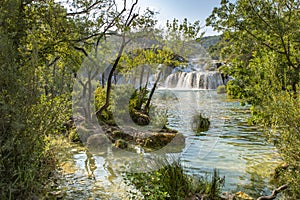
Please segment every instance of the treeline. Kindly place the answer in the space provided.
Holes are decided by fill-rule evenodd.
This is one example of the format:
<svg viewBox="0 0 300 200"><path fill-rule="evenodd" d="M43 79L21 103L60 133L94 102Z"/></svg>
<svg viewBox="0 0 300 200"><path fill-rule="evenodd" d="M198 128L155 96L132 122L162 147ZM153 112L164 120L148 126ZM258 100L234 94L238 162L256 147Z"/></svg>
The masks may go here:
<svg viewBox="0 0 300 200"><path fill-rule="evenodd" d="M156 21L154 17L156 13L148 9L140 10L138 6L138 0L130 2L124 0L122 4L117 4L115 0L101 0L63 1L45 0L41 1L29 0L1 0L0 5L0 110L0 199L28 199L42 196L45 192L43 188L56 165L55 157L49 145L49 138L54 135L58 135L66 131L65 122L72 118L72 96L74 80L80 78L77 73L85 59L91 61L95 58L95 51L99 56L106 57L105 50L101 52L99 46L112 36L122 38L118 56L111 60L112 67L109 72L110 76L117 72L123 71L127 73L135 71L137 66L144 64L163 62L166 64L172 62L175 48L181 52L182 48L191 39L199 38L201 36L199 22L190 23L186 19L182 22L175 20L168 22L164 31L155 28ZM124 50L130 38L136 38L146 36L162 42L160 54L146 53L148 57L143 53L134 57L125 54ZM105 92L102 103L99 107L99 113L109 108L110 91L113 83L111 78L103 79L101 83L99 77L99 85Z"/></svg>
<svg viewBox="0 0 300 200"><path fill-rule="evenodd" d="M235 78L227 84L227 91L229 95L242 99L246 103L252 104L252 117L251 122L260 124L264 126L266 139L274 144L277 148L285 163L276 169L276 180L278 185L288 184L288 188L285 193L285 199L299 199L300 165L300 90L299 86L300 74L300 45L299 41L300 37L300 15L299 11L300 5L299 1L289 0L284 1L278 0L268 1L270 0L239 0L234 3L227 0L222 0L220 6L214 9L212 14L207 20L207 25L213 26L215 30L223 32L220 42L214 48L217 55L225 64L222 68L222 72Z"/></svg>

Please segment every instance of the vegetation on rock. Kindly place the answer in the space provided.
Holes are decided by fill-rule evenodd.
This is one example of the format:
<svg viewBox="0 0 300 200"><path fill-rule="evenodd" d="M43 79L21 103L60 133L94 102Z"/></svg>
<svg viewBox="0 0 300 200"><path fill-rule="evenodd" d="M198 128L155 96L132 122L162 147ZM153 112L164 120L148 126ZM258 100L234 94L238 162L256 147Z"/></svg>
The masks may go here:
<svg viewBox="0 0 300 200"><path fill-rule="evenodd" d="M197 113L199 114L194 115L192 119L192 128L195 132L199 133L200 132L204 132L208 130L210 126L210 122L209 118L207 118L203 117L201 113Z"/></svg>

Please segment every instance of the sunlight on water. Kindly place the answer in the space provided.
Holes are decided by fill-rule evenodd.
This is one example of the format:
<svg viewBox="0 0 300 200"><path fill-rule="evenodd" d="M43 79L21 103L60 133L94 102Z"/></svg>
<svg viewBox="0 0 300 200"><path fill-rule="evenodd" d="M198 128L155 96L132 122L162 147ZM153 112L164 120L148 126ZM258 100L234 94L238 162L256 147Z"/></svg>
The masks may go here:
<svg viewBox="0 0 300 200"><path fill-rule="evenodd" d="M214 168L218 169L221 176L225 176L225 186L224 191L231 191L236 192L240 190L254 196L269 194L272 187L268 183L271 171L280 159L274 147L267 144L264 139L260 130L256 127L251 127L247 125L246 120L250 115L249 111L247 107L241 107L237 101L231 101L227 99L225 95L218 95L214 90L158 90L157 97L161 98L163 94L167 107L169 119L169 127L177 130L185 135L186 139L185 149L181 153L181 160L187 172L191 174L201 174L205 175L208 172L212 172ZM129 199L129 192L135 189L125 185L121 175L122 164L126 163L126 159L133 159L123 155L119 158L114 155L109 156L93 155L86 150L72 150L73 156L73 162L65 161L69 171L65 171L65 178L64 187L67 192L67 199ZM211 124L209 130L200 134L193 131L191 125L192 116L200 112L210 119ZM159 104L163 101L160 99L152 101Z"/></svg>
<svg viewBox="0 0 300 200"><path fill-rule="evenodd" d="M218 95L215 91L201 90L195 91L173 91L179 99L178 103L181 104L182 110L180 115L169 120L169 127L177 129L187 137L186 143L186 147L182 154L182 160L186 169L190 173L201 173L212 172L214 168L218 169L221 176L225 176L225 191L235 191L242 190L253 195L269 193L271 191L267 187L271 171L280 159L274 147L266 143L262 135L262 131L255 127L251 127L247 125L246 121L250 114L247 107L241 107L238 101L228 101L225 95ZM210 119L211 123L209 130L199 135L192 131L190 125L192 115L198 111L202 113ZM174 111L177 115L179 111Z"/></svg>

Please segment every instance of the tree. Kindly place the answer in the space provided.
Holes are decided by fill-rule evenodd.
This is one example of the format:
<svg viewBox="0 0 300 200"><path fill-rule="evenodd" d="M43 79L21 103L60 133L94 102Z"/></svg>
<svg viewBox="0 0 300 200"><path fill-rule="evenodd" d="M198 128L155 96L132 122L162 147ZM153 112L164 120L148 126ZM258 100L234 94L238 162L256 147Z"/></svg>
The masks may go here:
<svg viewBox="0 0 300 200"><path fill-rule="evenodd" d="M55 162L48 147L48 136L57 133L61 133L63 122L71 118L71 94L73 86L73 81L84 59L91 55L87 53L100 41L119 30L140 25L128 18L127 25L120 27L122 17L126 21L125 8L119 11L114 0L99 0L67 1L68 5L52 0L35 1L31 0L5 0L0 2L0 77L0 115L1 132L0 139L0 199L17 199L24 198L28 199L36 195L43 195L43 188L51 171L55 166Z"/></svg>
<svg viewBox="0 0 300 200"><path fill-rule="evenodd" d="M220 8L215 8L212 14L207 20L207 25L212 25L216 30L224 32L224 40L227 40L227 46L223 50L227 59L229 59L231 64L231 75L244 81L236 84L243 89L243 95L247 97L251 96L251 84L242 76L247 76L252 73L248 66L249 62L254 55L258 55L261 49L274 52L282 61L278 65L277 72L279 77L287 74L288 84L292 86L295 92L296 85L299 81L299 59L297 55L299 54L298 40L300 35L299 29L297 28L300 18L298 10L300 2L291 0L287 1L277 1L253 0L249 1L239 0L234 4L227 0L222 0Z"/></svg>
<svg viewBox="0 0 300 200"><path fill-rule="evenodd" d="M300 32L298 28L300 22L299 1L289 0L284 1L278 0L239 0L233 3L227 0L222 0L219 8L215 8L212 14L207 20L207 24L213 26L216 30L223 31L225 41L227 45L221 50L227 62L227 66L223 67L223 71L235 78L227 84L227 89L231 95L242 98L252 104L252 111L253 115L252 120L265 126L265 137L276 146L287 165L288 170L279 169L281 184L289 183L289 190L285 191L287 199L299 199L298 184L300 180L299 165L299 142L298 138L300 133L299 126L299 82L300 78L299 45Z"/></svg>

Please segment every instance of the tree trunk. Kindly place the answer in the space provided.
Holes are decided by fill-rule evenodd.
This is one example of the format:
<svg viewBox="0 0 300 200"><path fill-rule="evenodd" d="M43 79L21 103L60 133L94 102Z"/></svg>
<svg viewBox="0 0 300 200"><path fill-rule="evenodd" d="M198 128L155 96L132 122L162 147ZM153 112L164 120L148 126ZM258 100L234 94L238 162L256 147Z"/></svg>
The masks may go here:
<svg viewBox="0 0 300 200"><path fill-rule="evenodd" d="M107 109L110 103L111 90L112 82L112 78L119 62L121 57L124 50L125 44L125 37L123 37L122 44L120 49L118 53L118 56L115 61L111 70L110 71L107 82L106 99L105 104L97 111L96 112L97 117L101 117L102 112L106 109Z"/></svg>
<svg viewBox="0 0 300 200"><path fill-rule="evenodd" d="M160 71L153 87L151 90L148 100L144 109L144 111L147 115L148 113L150 108L150 104L154 93L158 83L161 75L163 73Z"/></svg>

